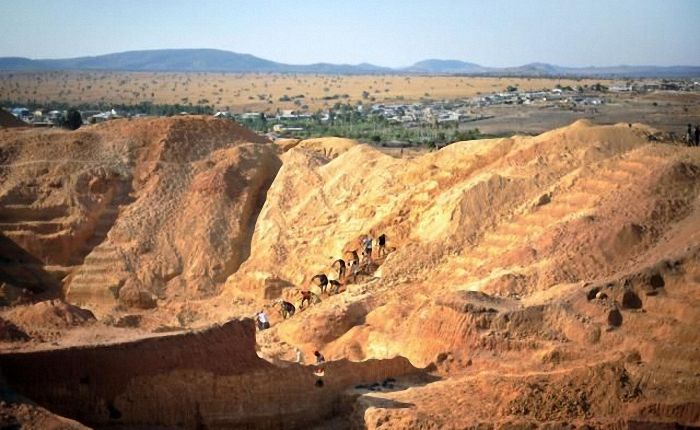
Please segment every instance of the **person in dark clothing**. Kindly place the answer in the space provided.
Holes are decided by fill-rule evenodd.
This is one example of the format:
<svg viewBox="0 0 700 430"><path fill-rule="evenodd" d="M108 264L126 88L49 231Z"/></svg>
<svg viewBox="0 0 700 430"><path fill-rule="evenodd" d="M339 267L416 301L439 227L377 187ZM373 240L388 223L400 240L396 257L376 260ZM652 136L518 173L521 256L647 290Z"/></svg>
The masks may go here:
<svg viewBox="0 0 700 430"><path fill-rule="evenodd" d="M698 147L699 145L700 147L700 128L696 123L694 134L694 146Z"/></svg>
<svg viewBox="0 0 700 430"><path fill-rule="evenodd" d="M377 239L378 249L378 256L381 257L387 254L386 249L386 236L385 234L381 234Z"/></svg>
<svg viewBox="0 0 700 430"><path fill-rule="evenodd" d="M315 351L314 354L314 355L316 358L316 364L321 364L325 362L325 358L319 351Z"/></svg>
<svg viewBox="0 0 700 430"><path fill-rule="evenodd" d="M338 275L337 279L340 280L344 279L346 270L346 264L344 260L342 259L337 259L331 266L331 268L335 268L337 265Z"/></svg>
<svg viewBox="0 0 700 430"><path fill-rule="evenodd" d="M321 293L325 293L329 281L328 277L324 274L318 274L311 278L311 282L315 284L320 287L321 291Z"/></svg>
<svg viewBox="0 0 700 430"><path fill-rule="evenodd" d="M280 311L283 317L283 319L286 319L294 315L296 310L295 306L291 303L286 301L281 301L280 304Z"/></svg>
<svg viewBox="0 0 700 430"><path fill-rule="evenodd" d="M337 280L329 280L330 288L330 293L333 294L337 294L339 291L342 284Z"/></svg>

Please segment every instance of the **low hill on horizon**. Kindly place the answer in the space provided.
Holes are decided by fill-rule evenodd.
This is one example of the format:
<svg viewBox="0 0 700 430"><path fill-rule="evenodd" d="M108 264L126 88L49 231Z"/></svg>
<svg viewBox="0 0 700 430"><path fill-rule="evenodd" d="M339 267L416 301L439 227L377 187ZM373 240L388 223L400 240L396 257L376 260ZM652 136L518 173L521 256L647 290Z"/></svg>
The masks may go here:
<svg viewBox="0 0 700 430"><path fill-rule="evenodd" d="M218 72L241 73L308 73L331 74L387 74L391 73L424 75L429 74L499 76L564 76L662 78L700 77L700 66L658 66L648 65L636 66L624 65L601 67L565 67L544 63L532 63L516 67L488 67L465 61L446 59L431 59L420 61L408 67L392 68L363 63L355 65L347 64L317 63L305 65L286 64L265 59L252 55L214 49L162 49L130 51L103 55L61 59L32 59L21 57L0 57L0 71L87 70L135 71L152 72Z"/></svg>
<svg viewBox="0 0 700 430"><path fill-rule="evenodd" d="M334 73L343 74L366 73L378 73L391 70L369 64L354 65L322 63L307 65L293 65L280 63L264 59L251 55L213 49L164 49L160 50L148 50L130 51L103 55L62 59L32 59L17 57L0 57L0 70L34 71L49 70L98 70L168 72L234 72L243 73L247 72L312 73Z"/></svg>

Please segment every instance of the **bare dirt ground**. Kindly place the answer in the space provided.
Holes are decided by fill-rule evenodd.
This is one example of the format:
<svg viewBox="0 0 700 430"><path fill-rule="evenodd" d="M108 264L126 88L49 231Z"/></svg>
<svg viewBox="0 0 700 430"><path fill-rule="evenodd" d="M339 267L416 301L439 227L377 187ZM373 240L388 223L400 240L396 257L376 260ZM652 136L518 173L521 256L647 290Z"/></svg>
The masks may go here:
<svg viewBox="0 0 700 430"><path fill-rule="evenodd" d="M422 99L452 99L504 91L511 85L526 90L552 89L558 84L564 86L591 85L605 80L542 79L536 78L491 78L380 75L358 76L316 75L189 73L71 72L9 73L0 71L0 93L4 99L20 102L36 101L42 103L53 101L75 104L88 103L136 104L147 101L162 104L190 104L212 105L219 109L233 110L237 112L248 111L274 112L278 109L297 109L305 104L311 111L334 105L338 102L357 103L416 101ZM302 96L296 105L293 100L282 101L283 96ZM322 98L335 96L335 99L326 100Z"/></svg>
<svg viewBox="0 0 700 430"><path fill-rule="evenodd" d="M454 143L438 151L384 150L344 139L269 142L232 123L205 117L119 120L75 131L18 129L0 131L0 294L0 362L25 363L56 377L23 377L2 387L13 394L16 386L41 396L39 407L94 425L157 426L188 428L264 427L373 428L671 428L700 425L700 294L700 150L664 141L664 134L642 123L599 126L584 120L538 135ZM374 254L355 279L343 278L339 294L324 293L309 281L318 272L337 278L332 262L358 249L362 235L388 235L387 255ZM69 357L111 353L120 358L103 368L104 380L83 377ZM269 314L272 327L257 334L219 331L231 319L250 317L262 308ZM301 354L309 364L318 349L330 363L325 377L314 376L318 370L293 364ZM138 354L129 350L147 350L154 375L138 375ZM296 305L297 313L285 321L274 302L282 298ZM321 302L301 309L300 290L317 292ZM159 340L167 334L167 361L156 366ZM208 333L223 333L224 338L197 352ZM293 395L283 395L287 383L308 382L308 394L295 383ZM232 356L242 364L237 369L222 357ZM244 370L249 361L267 370ZM89 359L87 368L96 369L100 360ZM327 392L323 405L310 401ZM120 380L122 362L132 363ZM414 369L395 358L406 357ZM55 363L71 368L63 374Z"/></svg>
<svg viewBox="0 0 700 430"><path fill-rule="evenodd" d="M684 138L688 124L700 124L700 94L690 93L660 92L642 95L608 94L603 97L609 101L604 105L570 107L551 104L543 106L509 105L485 107L474 112L491 118L462 124L461 129L478 128L481 132L498 135L527 134L536 135L555 128L562 127L580 119L587 119L599 124L632 123L643 123L658 129L674 133L679 138Z"/></svg>

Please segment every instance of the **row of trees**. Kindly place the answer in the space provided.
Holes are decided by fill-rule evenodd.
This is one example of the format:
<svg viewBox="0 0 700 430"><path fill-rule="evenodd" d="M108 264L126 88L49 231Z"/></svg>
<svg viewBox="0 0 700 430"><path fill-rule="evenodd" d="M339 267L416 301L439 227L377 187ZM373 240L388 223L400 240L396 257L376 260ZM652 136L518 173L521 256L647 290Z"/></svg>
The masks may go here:
<svg viewBox="0 0 700 430"><path fill-rule="evenodd" d="M477 129L460 130L456 125L446 126L439 124L422 124L411 126L389 121L381 116L363 116L356 111L353 113L340 111L335 112L331 111L327 120L322 121L320 112L314 113L310 119L298 120L270 120L263 113L258 117L238 120L244 125L260 133L265 133L273 130L274 125L278 124L296 129L290 135L299 138L307 138L327 136L344 137L377 144L397 141L406 144L431 146L436 144L441 145L452 142L477 139L487 137Z"/></svg>

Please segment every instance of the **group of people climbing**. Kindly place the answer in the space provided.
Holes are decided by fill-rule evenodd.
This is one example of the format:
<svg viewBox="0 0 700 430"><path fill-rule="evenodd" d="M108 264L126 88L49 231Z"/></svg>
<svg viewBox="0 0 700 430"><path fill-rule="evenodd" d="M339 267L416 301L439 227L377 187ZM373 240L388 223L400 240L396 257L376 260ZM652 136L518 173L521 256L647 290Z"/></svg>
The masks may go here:
<svg viewBox="0 0 700 430"><path fill-rule="evenodd" d="M360 240L360 248L362 255L362 260L356 250L347 251L345 255L346 260L342 258L335 259L330 268L337 271L337 279L331 279L324 273L320 273L313 276L309 283L316 286L320 289L320 293L330 295L339 293L343 285L351 278L353 283L357 281L357 276L363 269L367 272L373 261L373 245L375 241L370 234L363 236ZM320 297L308 288L300 290L301 301L299 306L300 310L320 302ZM288 301L280 299L275 302L279 307L279 311L283 319L288 319L296 314L296 308L294 304ZM377 257L380 258L387 255L386 245L387 239L386 234L382 234L376 238L377 250ZM264 330L270 327L268 315L261 309L255 316L259 329Z"/></svg>

